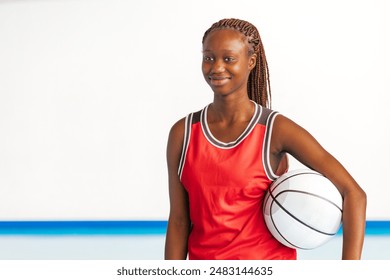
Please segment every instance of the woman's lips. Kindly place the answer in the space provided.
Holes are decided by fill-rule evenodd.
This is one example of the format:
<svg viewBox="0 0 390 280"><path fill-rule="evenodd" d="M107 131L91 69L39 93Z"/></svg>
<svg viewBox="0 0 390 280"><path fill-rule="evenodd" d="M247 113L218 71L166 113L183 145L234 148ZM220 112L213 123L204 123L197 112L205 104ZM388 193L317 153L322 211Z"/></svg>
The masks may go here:
<svg viewBox="0 0 390 280"><path fill-rule="evenodd" d="M214 86L221 86L226 84L230 79L229 77L221 77L213 76L209 76L210 84Z"/></svg>

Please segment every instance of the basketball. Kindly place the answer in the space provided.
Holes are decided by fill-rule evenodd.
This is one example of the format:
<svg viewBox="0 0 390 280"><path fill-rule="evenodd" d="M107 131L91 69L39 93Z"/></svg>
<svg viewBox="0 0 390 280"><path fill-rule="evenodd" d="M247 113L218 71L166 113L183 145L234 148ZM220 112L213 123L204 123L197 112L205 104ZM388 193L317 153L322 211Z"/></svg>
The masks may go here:
<svg viewBox="0 0 390 280"><path fill-rule="evenodd" d="M307 250L316 248L322 245L331 239L338 231L341 225L342 213L342 196L334 185L325 177L319 173L309 169L302 169L287 172L274 181L268 190L264 199L263 212L264 218L267 226L272 235L280 242L288 247Z"/></svg>

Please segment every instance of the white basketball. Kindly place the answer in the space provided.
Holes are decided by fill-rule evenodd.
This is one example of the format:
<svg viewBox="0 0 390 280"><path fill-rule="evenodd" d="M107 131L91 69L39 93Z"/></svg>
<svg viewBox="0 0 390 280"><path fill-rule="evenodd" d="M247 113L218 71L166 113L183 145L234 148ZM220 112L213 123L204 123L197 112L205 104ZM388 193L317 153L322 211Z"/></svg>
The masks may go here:
<svg viewBox="0 0 390 280"><path fill-rule="evenodd" d="M264 201L263 212L266 224L273 236L280 242L289 247L299 249L313 249L322 245L331 239L338 231L340 227L342 218L342 197L334 185L325 177L319 173L309 169L304 169L290 171L284 174L274 181L267 192Z"/></svg>

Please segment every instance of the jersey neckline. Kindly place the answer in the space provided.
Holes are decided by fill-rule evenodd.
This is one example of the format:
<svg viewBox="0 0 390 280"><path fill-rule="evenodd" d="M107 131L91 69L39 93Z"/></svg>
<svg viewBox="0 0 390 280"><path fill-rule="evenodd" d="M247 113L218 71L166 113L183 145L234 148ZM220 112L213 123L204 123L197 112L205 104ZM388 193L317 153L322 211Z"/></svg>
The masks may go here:
<svg viewBox="0 0 390 280"><path fill-rule="evenodd" d="M247 126L242 133L238 136L236 140L229 142L225 142L221 141L214 137L209 128L207 121L207 114L210 104L205 107L201 112L200 118L201 126L204 135L207 140L213 145L220 148L227 149L233 148L240 144L250 133L253 129L258 121L261 115L262 107L257 104L251 100L254 105L255 110L250 121Z"/></svg>

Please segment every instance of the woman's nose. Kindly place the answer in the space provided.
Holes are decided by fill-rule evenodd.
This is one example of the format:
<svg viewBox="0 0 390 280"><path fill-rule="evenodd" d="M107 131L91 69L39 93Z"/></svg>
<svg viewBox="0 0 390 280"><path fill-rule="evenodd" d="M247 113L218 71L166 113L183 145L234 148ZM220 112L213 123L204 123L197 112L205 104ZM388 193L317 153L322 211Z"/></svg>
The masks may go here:
<svg viewBox="0 0 390 280"><path fill-rule="evenodd" d="M219 60L215 60L213 64L212 65L212 73L220 73L224 71L225 69L223 61Z"/></svg>

